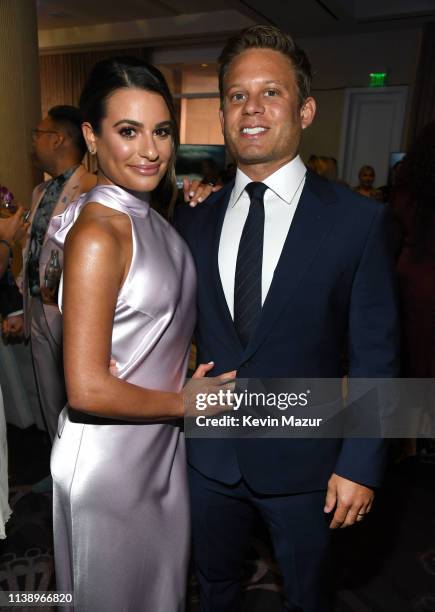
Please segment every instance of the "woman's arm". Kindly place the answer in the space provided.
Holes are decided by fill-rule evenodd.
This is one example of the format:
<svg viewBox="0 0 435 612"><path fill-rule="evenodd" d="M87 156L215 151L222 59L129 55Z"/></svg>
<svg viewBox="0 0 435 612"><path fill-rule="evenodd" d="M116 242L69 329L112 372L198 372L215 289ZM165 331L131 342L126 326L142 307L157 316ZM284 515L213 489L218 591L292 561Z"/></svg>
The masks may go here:
<svg viewBox="0 0 435 612"><path fill-rule="evenodd" d="M20 232L26 227L22 217L24 210L20 205L15 213L15 214L7 218L0 219L0 278L4 273L8 265L10 250L14 241L20 237Z"/></svg>
<svg viewBox="0 0 435 612"><path fill-rule="evenodd" d="M118 294L129 265L129 248L121 233L114 229L112 217L96 218L85 209L69 234L65 245L63 301L64 333L64 367L67 393L70 406L76 410L115 418L135 421L171 419L184 415L182 394L145 389L112 376L109 370L113 321Z"/></svg>

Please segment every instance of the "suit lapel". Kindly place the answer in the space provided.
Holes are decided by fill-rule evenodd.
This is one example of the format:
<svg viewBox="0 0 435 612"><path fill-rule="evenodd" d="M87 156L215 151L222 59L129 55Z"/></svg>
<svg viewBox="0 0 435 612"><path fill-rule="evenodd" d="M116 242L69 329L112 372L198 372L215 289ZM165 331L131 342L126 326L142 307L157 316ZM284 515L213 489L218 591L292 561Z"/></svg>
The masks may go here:
<svg viewBox="0 0 435 612"><path fill-rule="evenodd" d="M269 333L270 330L279 318L280 314L293 298L302 279L322 242L332 227L334 220L330 204L337 199L334 191L327 182L321 180L311 172L307 172L306 182L278 262L268 294L264 303L258 327L246 349L244 356L247 359L256 352Z"/></svg>
<svg viewBox="0 0 435 612"><path fill-rule="evenodd" d="M199 244L204 245L203 251L200 256L203 269L203 274L200 275L201 279L206 279L207 289L208 294L216 311L216 319L225 329L222 340L226 340L231 343L232 349L239 352L243 349L236 332L231 315L228 307L223 289L219 269L218 256L220 239L224 218L234 184L233 182L223 188L219 193L218 200L210 209L209 217L204 225L204 236Z"/></svg>

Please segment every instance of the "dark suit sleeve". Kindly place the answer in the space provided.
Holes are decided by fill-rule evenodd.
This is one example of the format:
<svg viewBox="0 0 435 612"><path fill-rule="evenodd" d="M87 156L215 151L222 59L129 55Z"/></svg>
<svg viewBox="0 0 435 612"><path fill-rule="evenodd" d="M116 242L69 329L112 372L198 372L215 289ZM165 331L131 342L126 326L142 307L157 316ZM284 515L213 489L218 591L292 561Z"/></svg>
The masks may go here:
<svg viewBox="0 0 435 612"><path fill-rule="evenodd" d="M349 379L352 386L352 379L389 379L399 376L399 326L391 228L391 220L384 207L380 207L373 220L361 259L354 278L351 296L349 319ZM377 436L370 439L349 438L344 439L335 472L339 475L368 486L377 486L381 482L385 462L386 448L385 441L381 439L381 428ZM368 395L361 403L360 409L364 411L364 402L372 402L373 398ZM374 408L381 416L382 406L378 405Z"/></svg>
<svg viewBox="0 0 435 612"><path fill-rule="evenodd" d="M190 207L186 203L182 203L177 205L174 211L173 225L176 230L183 238L187 243L190 247L191 236L192 232L192 226L195 210Z"/></svg>
<svg viewBox="0 0 435 612"><path fill-rule="evenodd" d="M0 282L0 313L3 318L8 316L11 313L22 309L23 307L22 297L20 293L16 284L8 284L6 279L7 273L6 273Z"/></svg>

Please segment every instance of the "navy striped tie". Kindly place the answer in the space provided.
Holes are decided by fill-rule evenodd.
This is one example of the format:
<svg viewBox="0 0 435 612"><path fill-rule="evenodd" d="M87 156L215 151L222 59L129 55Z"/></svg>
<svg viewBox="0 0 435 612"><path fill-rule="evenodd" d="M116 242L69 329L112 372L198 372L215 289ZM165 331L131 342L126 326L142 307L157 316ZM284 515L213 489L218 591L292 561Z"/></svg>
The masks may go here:
<svg viewBox="0 0 435 612"><path fill-rule="evenodd" d="M234 323L236 331L244 348L246 347L258 321L262 306L262 270L264 227L264 203L263 199L267 186L260 182L251 182L245 188L250 198L250 209L242 233L239 245L236 264L234 294Z"/></svg>

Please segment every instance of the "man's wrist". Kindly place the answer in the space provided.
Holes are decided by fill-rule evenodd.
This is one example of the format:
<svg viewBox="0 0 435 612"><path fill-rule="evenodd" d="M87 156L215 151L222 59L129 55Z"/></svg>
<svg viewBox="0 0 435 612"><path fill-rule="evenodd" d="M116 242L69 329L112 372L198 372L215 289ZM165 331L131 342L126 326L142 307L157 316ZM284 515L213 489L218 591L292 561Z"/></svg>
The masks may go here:
<svg viewBox="0 0 435 612"><path fill-rule="evenodd" d="M14 317L19 316L23 316L23 309L19 310L9 313L6 318Z"/></svg>
<svg viewBox="0 0 435 612"><path fill-rule="evenodd" d="M181 392L175 394L175 396L176 414L177 418L183 418L185 415L184 398L184 394L181 390Z"/></svg>

